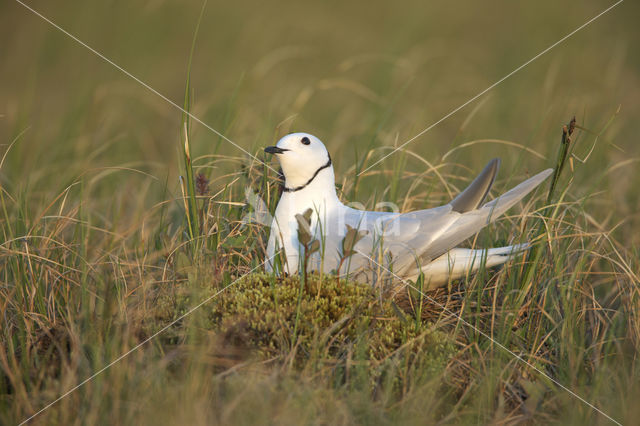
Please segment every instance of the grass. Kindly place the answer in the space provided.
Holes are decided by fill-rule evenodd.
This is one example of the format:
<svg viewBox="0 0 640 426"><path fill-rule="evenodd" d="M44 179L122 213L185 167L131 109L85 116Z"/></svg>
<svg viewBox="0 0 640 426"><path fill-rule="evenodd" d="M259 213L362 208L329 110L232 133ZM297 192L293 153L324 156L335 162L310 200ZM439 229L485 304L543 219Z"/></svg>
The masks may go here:
<svg viewBox="0 0 640 426"><path fill-rule="evenodd" d="M376 167L357 176L376 160L604 8L596 1L559 7L552 2L517 6L505 1L495 12L471 3L455 12L443 6L409 2L392 9L375 1L369 9L337 4L331 13L319 6L253 4L177 5L164 2L92 5L90 10L76 5L38 6L43 13L175 101L186 97L185 108L255 155L287 131L311 131L326 141L334 160L340 196L372 210L380 202L393 202L404 211L443 204L467 184L490 157L501 156L504 162L491 197L547 166L557 168L552 185L543 187L467 243L480 248L533 240L535 249L498 270L485 270L425 295L407 287L392 297L360 284L309 274L304 281L262 273L268 229L240 222L248 212L244 188L253 188L273 212L279 196L276 173L189 120L14 4L0 6L1 49L12 60L1 63L0 156L0 418L2 424L18 424L159 331L170 327L34 418L44 424L95 423L291 423L528 423L609 424L608 419L494 343L500 344L621 423L633 423L638 416L640 328L637 170L638 56L630 47L638 41L635 6L626 2L594 24ZM577 123L571 135L568 120L575 115ZM211 299L189 315L190 308Z"/></svg>

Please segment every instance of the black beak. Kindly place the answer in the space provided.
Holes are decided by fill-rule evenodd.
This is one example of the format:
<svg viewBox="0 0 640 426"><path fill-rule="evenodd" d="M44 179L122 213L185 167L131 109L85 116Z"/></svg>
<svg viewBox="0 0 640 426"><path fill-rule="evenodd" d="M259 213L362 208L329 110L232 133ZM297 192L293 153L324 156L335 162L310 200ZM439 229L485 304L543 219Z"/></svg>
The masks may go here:
<svg viewBox="0 0 640 426"><path fill-rule="evenodd" d="M276 146L269 146L264 149L264 150L266 153L275 154L281 154L289 150L287 149L283 149Z"/></svg>

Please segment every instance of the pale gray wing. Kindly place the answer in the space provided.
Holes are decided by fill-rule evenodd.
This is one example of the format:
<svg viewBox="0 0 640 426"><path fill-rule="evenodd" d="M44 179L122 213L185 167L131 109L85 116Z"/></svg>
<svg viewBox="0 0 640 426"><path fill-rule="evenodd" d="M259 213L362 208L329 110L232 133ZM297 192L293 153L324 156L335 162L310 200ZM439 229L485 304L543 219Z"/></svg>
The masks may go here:
<svg viewBox="0 0 640 426"><path fill-rule="evenodd" d="M324 270L338 265L342 250L341 243L347 231L346 224L355 229L366 231L366 236L355 246L359 251L371 257L387 257L393 260L414 258L418 255L414 238L418 236L420 241L417 247L421 247L434 241L460 217L460 213L476 209L488 193L497 173L500 163L499 159L493 159L465 190L456 197L447 205L431 209L402 214L396 213L361 211L344 206L339 215L326 223L335 229L326 229L321 232L328 237L323 240ZM351 259L350 264L357 268L369 262L361 255L359 260Z"/></svg>
<svg viewBox="0 0 640 426"><path fill-rule="evenodd" d="M377 242L375 238L363 242L360 248L366 253L386 256L385 263L393 263L397 271L417 262L422 249L435 242L453 225L458 221L463 213L477 209L480 204L486 197L495 179L500 163L500 159L492 159L471 184L448 204L440 207L398 215L398 214L381 218L382 226L375 226L376 233L383 236Z"/></svg>
<svg viewBox="0 0 640 426"><path fill-rule="evenodd" d="M449 226L447 230L434 240L425 244L421 244L418 236L409 243L415 245L416 249L420 254L420 258L424 264L445 253L476 233L485 226L498 218L530 192L543 182L552 172L553 169L548 169L540 173L521 183L499 197L487 203L480 208L460 215L458 219Z"/></svg>
<svg viewBox="0 0 640 426"><path fill-rule="evenodd" d="M380 240L385 223L392 218L399 215L396 213L365 211L344 206L325 221L325 228L318 232L318 235L322 235L321 240L322 246L321 251L314 259L316 266L326 272L336 271L340 266L340 275L361 269L368 264L367 259L361 256L350 256L343 261L341 266L341 261L344 257L343 248L343 242L348 230L348 226L364 234L363 238L356 244L356 249L370 255ZM406 229L414 231L420 228L420 222L416 221L412 223L406 222Z"/></svg>
<svg viewBox="0 0 640 426"><path fill-rule="evenodd" d="M360 218L360 229L365 229L369 232L356 246L356 251L360 253L352 256L350 260L350 270L355 271L362 269L368 272L367 279L371 282L376 282L381 277L388 275L388 268L397 271L407 263L416 264L419 253L413 240L419 235L422 243L433 241L453 223L460 217L460 213L453 212L450 204L430 209L401 214L392 213L365 212L364 216Z"/></svg>
<svg viewBox="0 0 640 426"><path fill-rule="evenodd" d="M341 261L342 242L347 231L347 225L359 230L367 231L367 235L355 245L356 250L364 255L351 255L343 264L340 271L343 275L348 272L357 278L359 272L366 273L365 279L373 283L390 267L398 274L415 266L417 262L424 264L446 252L473 235L489 223L496 219L535 188L552 173L550 168L523 182L501 196L478 209L466 211L484 199L494 179L498 163L493 161L485 169L464 191L449 204L431 209L416 211L402 214L394 213L361 211L345 207L339 218L335 218L331 222L331 229L325 230L326 235L323 246L323 271L328 272L336 270Z"/></svg>
<svg viewBox="0 0 640 426"><path fill-rule="evenodd" d="M321 242L321 250L313 256L311 265L313 269L321 270L327 273L340 269L340 274L352 273L371 267L370 261L367 257L380 257L380 249L399 251L399 247L405 246L404 251L408 251L406 242L412 238L420 229L424 225L419 218L413 217L413 213L405 214L359 210L344 206L333 213L323 221L325 229L317 229L316 236ZM358 251L367 255L366 257L359 255L344 256L343 242L348 230L348 226L364 234L354 248ZM447 212L451 207L446 207Z"/></svg>

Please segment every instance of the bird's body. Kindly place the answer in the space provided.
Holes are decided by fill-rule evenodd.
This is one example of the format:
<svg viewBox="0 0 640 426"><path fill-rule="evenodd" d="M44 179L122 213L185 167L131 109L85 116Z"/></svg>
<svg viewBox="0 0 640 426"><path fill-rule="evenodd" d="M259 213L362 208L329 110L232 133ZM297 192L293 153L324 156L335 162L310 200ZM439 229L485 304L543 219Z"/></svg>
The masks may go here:
<svg viewBox="0 0 640 426"><path fill-rule="evenodd" d="M311 255L308 265L309 269L350 275L357 279L375 283L381 280L416 279L422 271L428 288L433 288L478 269L483 264L489 267L504 263L515 253L525 249L527 244L481 250L454 248L501 215L549 176L552 170L546 170L520 184L493 201L480 206L492 184L499 165L498 160L493 160L469 187L448 204L435 208L405 213L376 212L354 209L343 204L336 194L334 172L329 154L320 140L310 134L297 133L284 136L275 146L265 150L278 156L285 178L285 188L276 209L267 249L267 270L273 269L273 257L279 249L284 249L284 272L293 273L299 269L304 249L298 238L299 225L296 215L312 209L310 228L314 238L321 242L320 249ZM362 232L352 251L345 256L343 243L349 227Z"/></svg>

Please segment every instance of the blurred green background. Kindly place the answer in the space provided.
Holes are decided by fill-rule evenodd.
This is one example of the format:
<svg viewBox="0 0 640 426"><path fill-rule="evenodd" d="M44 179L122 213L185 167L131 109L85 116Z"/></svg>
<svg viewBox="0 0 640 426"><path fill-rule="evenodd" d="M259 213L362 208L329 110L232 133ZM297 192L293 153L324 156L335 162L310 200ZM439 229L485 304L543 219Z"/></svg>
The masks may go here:
<svg viewBox="0 0 640 426"><path fill-rule="evenodd" d="M254 154L288 131L308 131L324 140L334 156L339 180L352 177L357 150L360 158L370 146L401 144L613 3L603 1L479 2L220 2L210 1L204 12L192 65L193 114ZM166 177L175 189L181 112L15 2L7 1L0 8L0 139L6 146L19 132L28 129L7 157L2 175L5 185L32 185L40 191L59 190L82 173L104 166L133 166L157 177L159 192ZM555 157L561 126L575 114L579 123L597 133L621 105L619 114L585 166L577 166L577 181L587 181L611 166L638 156L637 134L640 97L638 5L628 0L406 147L435 163L452 147L478 139L500 139L524 145L549 158ZM181 106L190 46L202 3L158 1L30 2L30 6ZM448 158L476 171L493 156L503 157L503 176L541 170L552 162L497 143L467 146ZM619 208L613 214L631 220L640 205L633 183L638 179L636 163L618 168L599 185ZM191 146L194 154L245 155L196 122ZM131 190L146 178L118 172L112 179L135 198L141 195ZM421 162L409 159L405 169L418 173L424 169ZM586 155L594 139L586 138L576 153ZM238 166L232 165L211 174L214 179ZM368 165L388 151L374 151ZM376 169L391 168L393 156ZM368 189L380 183L372 173Z"/></svg>

